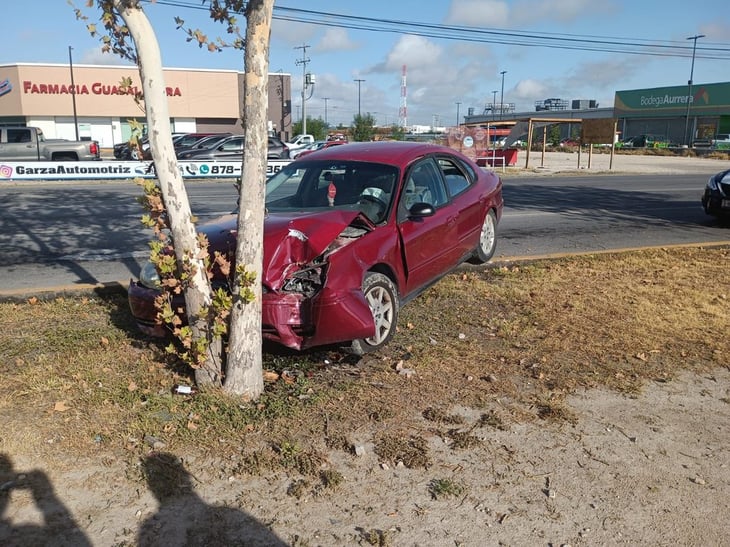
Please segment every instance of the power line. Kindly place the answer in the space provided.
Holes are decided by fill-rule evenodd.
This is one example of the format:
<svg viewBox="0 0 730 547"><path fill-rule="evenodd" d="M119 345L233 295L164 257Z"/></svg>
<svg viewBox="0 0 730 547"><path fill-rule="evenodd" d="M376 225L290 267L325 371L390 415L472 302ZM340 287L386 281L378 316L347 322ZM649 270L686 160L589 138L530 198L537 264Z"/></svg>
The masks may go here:
<svg viewBox="0 0 730 547"><path fill-rule="evenodd" d="M539 32L436 24L324 12L275 5L273 18L277 20L371 32L405 34L438 39L480 43L493 43L501 45L598 52L650 56L692 58L692 47L681 41L612 37L608 36ZM695 58L718 60L730 60L730 44L705 42L703 47L696 47ZM181 0L157 0L156 4L182 8L208 11L208 7L200 3Z"/></svg>

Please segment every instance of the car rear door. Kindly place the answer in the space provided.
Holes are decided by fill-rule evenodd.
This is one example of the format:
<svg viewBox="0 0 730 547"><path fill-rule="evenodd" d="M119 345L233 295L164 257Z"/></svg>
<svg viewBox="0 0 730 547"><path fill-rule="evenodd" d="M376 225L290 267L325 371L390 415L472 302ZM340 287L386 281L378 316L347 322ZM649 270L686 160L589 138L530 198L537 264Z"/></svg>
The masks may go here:
<svg viewBox="0 0 730 547"><path fill-rule="evenodd" d="M442 172L451 202L450 207L454 209L457 227L456 234L461 257L465 256L474 250L478 242L485 213L485 205L483 197L476 195L473 186L477 175L465 165L452 157L442 156L436 160Z"/></svg>
<svg viewBox="0 0 730 547"><path fill-rule="evenodd" d="M433 281L457 264L460 256L457 219L454 209L450 205L440 170L433 158L429 157L414 164L406 174L406 181L400 197L398 212L398 227L402 243L406 278L406 288L402 292L407 294ZM428 203L434 207L434 215L417 218L409 215L408 210L416 203Z"/></svg>

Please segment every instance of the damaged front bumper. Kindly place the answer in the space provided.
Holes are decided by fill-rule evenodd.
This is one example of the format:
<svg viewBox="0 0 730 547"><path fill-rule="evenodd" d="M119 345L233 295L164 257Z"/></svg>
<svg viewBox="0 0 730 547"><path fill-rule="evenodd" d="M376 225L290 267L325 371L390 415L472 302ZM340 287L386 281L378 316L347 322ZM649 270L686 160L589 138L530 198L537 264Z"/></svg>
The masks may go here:
<svg viewBox="0 0 730 547"><path fill-rule="evenodd" d="M362 338L371 337L375 331L374 319L361 290L341 291L332 291L326 287L311 298L299 293L273 292L264 293L262 299L262 335L265 339L296 350L300 350L315 346L332 344ZM159 293L133 280L129 283L128 298L131 311L138 327L146 336L163 337L170 333L170 329L158 320L155 299Z"/></svg>

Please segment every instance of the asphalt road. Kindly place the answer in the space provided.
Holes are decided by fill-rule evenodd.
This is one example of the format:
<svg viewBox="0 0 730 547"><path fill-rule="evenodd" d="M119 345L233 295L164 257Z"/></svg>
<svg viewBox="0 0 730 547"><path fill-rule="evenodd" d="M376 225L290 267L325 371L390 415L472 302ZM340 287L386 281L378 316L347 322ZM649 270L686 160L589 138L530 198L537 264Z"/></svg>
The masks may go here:
<svg viewBox="0 0 730 547"><path fill-rule="evenodd" d="M509 260L528 257L676 244L730 242L730 228L705 215L698 202L708 175L581 175L542 177L526 175L505 178L504 196L506 205L499 229L499 242L495 260ZM131 182L77 183L30 183L0 187L0 296L28 294L43 290L57 290L118 282L125 283L137 274L148 254L147 245L152 233L140 225L141 208L136 199L142 191ZM237 199L231 182L192 182L186 182L194 214L204 220L232 210Z"/></svg>

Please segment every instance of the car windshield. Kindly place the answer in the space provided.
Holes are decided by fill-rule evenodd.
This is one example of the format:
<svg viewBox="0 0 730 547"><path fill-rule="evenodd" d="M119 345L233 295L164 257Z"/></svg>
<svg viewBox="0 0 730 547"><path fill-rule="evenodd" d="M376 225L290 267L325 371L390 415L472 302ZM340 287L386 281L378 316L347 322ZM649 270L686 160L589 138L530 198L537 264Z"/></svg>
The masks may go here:
<svg viewBox="0 0 730 547"><path fill-rule="evenodd" d="M266 194L266 207L269 212L299 211L306 212L333 209L362 211L373 223L379 224L384 221L392 205L399 173L397 167L377 163L350 161L316 161L300 161L287 165L267 181Z"/></svg>

